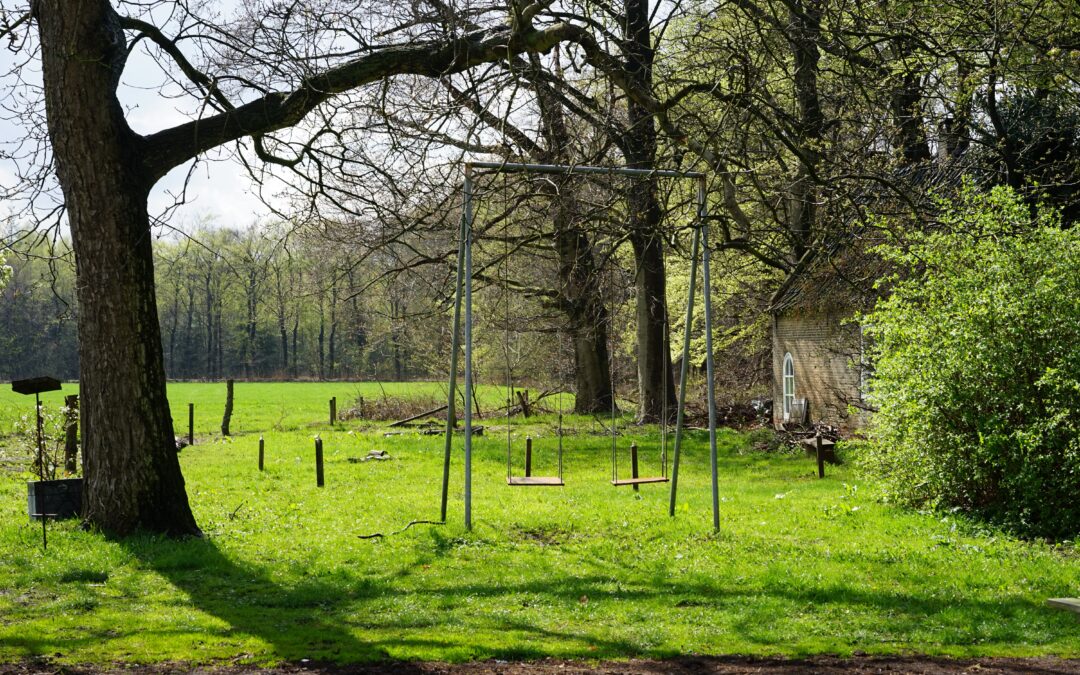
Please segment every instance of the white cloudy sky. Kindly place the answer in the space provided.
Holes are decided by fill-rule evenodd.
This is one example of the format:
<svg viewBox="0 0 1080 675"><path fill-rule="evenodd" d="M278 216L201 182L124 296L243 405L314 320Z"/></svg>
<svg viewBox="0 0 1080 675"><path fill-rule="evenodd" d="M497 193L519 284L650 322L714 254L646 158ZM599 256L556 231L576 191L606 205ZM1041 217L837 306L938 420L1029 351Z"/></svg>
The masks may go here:
<svg viewBox="0 0 1080 675"><path fill-rule="evenodd" d="M217 151L202 157L191 176L187 189L187 203L174 212L171 222L182 227L198 221L208 221L221 226L245 227L269 215L269 209L258 200L255 189L243 168L227 158L229 152ZM128 111L128 120L134 130L144 135L191 119L190 113L198 102L160 96L160 87L163 80L160 70L140 47L130 58L122 80L120 99ZM190 163L175 169L157 184L150 198L150 213L157 214L174 201L173 195L180 192L192 165ZM17 118L0 121L0 151L9 149L27 133L24 119ZM0 48L0 73L7 73L26 57ZM14 175L14 164L0 154L0 185L10 188ZM39 64L31 60L20 69L20 76L29 81L40 81ZM12 97L12 90L0 81L0 96ZM0 0L0 9L11 10L14 4L26 4ZM233 4L233 0L226 0L225 5Z"/></svg>

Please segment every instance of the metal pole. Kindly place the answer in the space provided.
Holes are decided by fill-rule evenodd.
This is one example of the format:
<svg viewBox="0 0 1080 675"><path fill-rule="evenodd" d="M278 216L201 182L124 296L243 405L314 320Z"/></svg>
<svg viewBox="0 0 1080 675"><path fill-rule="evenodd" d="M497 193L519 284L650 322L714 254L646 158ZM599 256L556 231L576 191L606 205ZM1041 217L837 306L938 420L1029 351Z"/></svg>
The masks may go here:
<svg viewBox="0 0 1080 675"><path fill-rule="evenodd" d="M558 476L561 482L563 476L563 416L560 411L558 422ZM562 405L561 400L561 391L560 394L560 409Z"/></svg>
<svg viewBox="0 0 1080 675"><path fill-rule="evenodd" d="M458 353L460 349L460 330L462 295L462 282L464 270L465 232L465 218L463 214L459 231L459 237L452 336L452 347L448 391L448 401L442 483L440 520L445 522L447 518L448 486L449 482L453 429L456 419L455 405L456 393L456 379L458 364ZM470 181L469 172L466 170L466 190Z"/></svg>
<svg viewBox="0 0 1080 675"><path fill-rule="evenodd" d="M465 270L464 274L465 336L465 365L464 384L467 395L472 393L472 277L472 183L467 167L464 196L464 223L463 227L465 248L464 257ZM465 476L464 480L465 500L465 525L467 530L472 530L471 495L472 443L472 406L466 404L464 413L465 435Z"/></svg>
<svg viewBox="0 0 1080 675"><path fill-rule="evenodd" d="M40 478L42 481L46 480L45 456L43 442L43 425L41 412L40 393L35 391L35 397L36 405L35 409L36 413L36 445L37 455L36 459Z"/></svg>
<svg viewBox="0 0 1080 675"><path fill-rule="evenodd" d="M521 173L525 172L569 175L578 174L591 174L614 175L702 179L705 175L700 172L686 172L670 170L644 169L582 165L537 164L521 163L473 161L466 163L466 172L471 167L479 169L490 169L506 173Z"/></svg>
<svg viewBox="0 0 1080 675"><path fill-rule="evenodd" d="M710 452L713 517L714 531L719 531L719 510L718 465L716 433L716 417L713 350L710 266L710 253L707 224L703 218L699 225L701 231L704 298L704 315L706 334L706 351ZM704 177L699 182L699 190L704 191Z"/></svg>
<svg viewBox="0 0 1080 675"><path fill-rule="evenodd" d="M688 371L688 366L690 355L690 337L694 311L694 303L696 291L697 262L699 253L700 241L700 229L695 228L693 237L689 288L680 373L680 388L677 404L677 418L674 445L671 486L670 490L669 515L675 517L682 435L684 427L684 418Z"/></svg>

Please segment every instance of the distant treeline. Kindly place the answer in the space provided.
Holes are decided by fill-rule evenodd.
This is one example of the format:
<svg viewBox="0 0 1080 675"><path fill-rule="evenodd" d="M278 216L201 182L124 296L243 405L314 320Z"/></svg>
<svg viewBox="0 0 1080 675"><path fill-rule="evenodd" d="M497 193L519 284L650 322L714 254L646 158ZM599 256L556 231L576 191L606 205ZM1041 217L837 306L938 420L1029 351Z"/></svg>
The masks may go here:
<svg viewBox="0 0 1080 675"><path fill-rule="evenodd" d="M362 266L325 244L289 237L280 228L224 229L201 227L190 233L156 242L157 297L167 375L175 379L217 379L230 377L261 379L411 379L439 373L440 364L428 352L439 349L449 328L441 318L440 294L424 287L420 275L395 274L373 256ZM0 294L0 379L7 380L47 373L64 379L78 378L77 309L72 255L65 240L52 244L39 244L27 255L7 255L13 276Z"/></svg>

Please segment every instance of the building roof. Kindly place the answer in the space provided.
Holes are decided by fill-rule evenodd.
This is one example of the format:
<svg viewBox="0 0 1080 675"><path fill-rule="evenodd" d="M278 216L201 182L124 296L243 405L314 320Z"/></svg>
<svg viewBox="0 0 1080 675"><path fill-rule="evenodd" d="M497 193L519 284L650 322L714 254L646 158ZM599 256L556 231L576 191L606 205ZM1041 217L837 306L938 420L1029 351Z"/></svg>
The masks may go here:
<svg viewBox="0 0 1080 675"><path fill-rule="evenodd" d="M888 273L888 265L872 250L886 239L884 229L861 223L824 248L810 248L770 299L769 311L774 314L795 311L852 311L869 308L881 293L874 285ZM978 167L963 159L946 162L924 162L900 167L889 180L878 181L873 188L867 190L862 201L879 216L901 218L912 214L934 212L937 198L956 190Z"/></svg>

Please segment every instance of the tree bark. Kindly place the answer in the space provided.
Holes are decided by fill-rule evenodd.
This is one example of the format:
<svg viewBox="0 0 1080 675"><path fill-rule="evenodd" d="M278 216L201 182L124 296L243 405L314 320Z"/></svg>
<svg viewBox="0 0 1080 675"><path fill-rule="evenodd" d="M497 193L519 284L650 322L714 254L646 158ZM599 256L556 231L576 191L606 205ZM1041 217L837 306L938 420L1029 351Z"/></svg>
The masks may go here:
<svg viewBox="0 0 1080 675"><path fill-rule="evenodd" d="M789 41L792 51L794 66L793 84L798 113L795 125L799 147L798 163L789 193L788 223L791 232L793 264L801 259L811 245L816 229L817 202L819 196L816 173L821 157L821 141L824 135L825 123L820 100L817 80L819 71L821 30L821 6L819 0L807 0L796 4L790 13Z"/></svg>
<svg viewBox="0 0 1080 675"><path fill-rule="evenodd" d="M141 138L128 127L115 92L126 55L126 43L116 14L105 0L86 1L73 8L67 0L41 0L36 4L49 134L68 215L78 275L81 419L83 430L85 484L83 514L87 523L110 534L123 535L142 529L174 535L199 535L199 530L191 513L177 456L166 386L157 309L147 200L150 187L143 172Z"/></svg>
<svg viewBox="0 0 1080 675"><path fill-rule="evenodd" d="M893 122L897 139L896 144L900 157L904 163L915 163L931 159L932 155L925 131L925 122L922 111L923 82L921 77L913 73L905 73L892 93L891 102Z"/></svg>
<svg viewBox="0 0 1080 675"><path fill-rule="evenodd" d="M666 403L669 415L675 408L675 393L672 363L670 357L666 300L666 274L663 251L662 216L656 178L647 178L633 183L628 195L628 229L636 263L636 334L639 393L638 421L654 421L661 418ZM626 0L626 75L635 86L646 91L652 91L652 69L654 54L651 40L648 0ZM628 167L654 169L657 150L657 135L653 114L631 96L626 102L629 127L625 145Z"/></svg>
<svg viewBox="0 0 1080 675"><path fill-rule="evenodd" d="M65 397L65 406L67 410L65 429L65 473L72 476L77 472L78 440L79 400L78 395L70 395Z"/></svg>
<svg viewBox="0 0 1080 675"><path fill-rule="evenodd" d="M550 197L554 232L554 245L559 261L560 303L568 320L568 328L573 345L575 400L574 412L580 414L608 412L612 404L611 378L608 345L608 315L600 291L599 277L590 239L576 223L579 213L573 176L553 176L541 183L541 192ZM540 77L534 77L541 116L542 129L547 147L537 159L543 163L570 163L570 135L561 103ZM534 56L531 64L534 71L540 71L539 59Z"/></svg>

